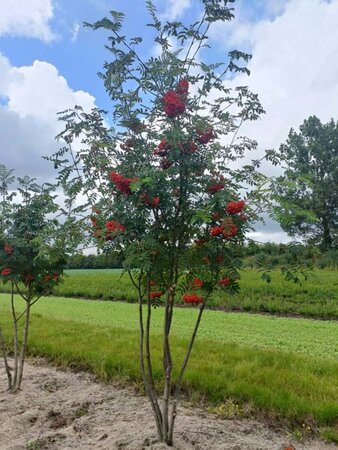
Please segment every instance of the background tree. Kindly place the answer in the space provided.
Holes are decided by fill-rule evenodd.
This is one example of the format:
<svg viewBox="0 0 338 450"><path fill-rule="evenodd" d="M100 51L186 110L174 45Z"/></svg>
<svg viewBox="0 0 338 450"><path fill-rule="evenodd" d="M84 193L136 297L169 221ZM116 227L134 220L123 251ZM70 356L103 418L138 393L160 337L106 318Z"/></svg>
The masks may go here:
<svg viewBox="0 0 338 450"><path fill-rule="evenodd" d="M111 16L88 26L94 29L104 28L110 32L108 48L111 58L100 75L113 102L113 118L116 129L108 129L101 111L84 112L79 106L60 115L66 125L59 137L66 144L51 158L59 171L59 182L70 195L87 194L88 202L83 208L84 213L91 207L87 230L104 252L116 254L138 293L140 334L139 351L140 370L155 417L159 439L171 445L182 381L205 306L214 290L234 292L238 289L239 270L241 262L238 251L262 198L260 190L267 180L255 170L259 161L234 171L228 163L243 157L244 152L255 148L257 143L237 134L243 121L257 119L263 110L256 95L245 86L230 88L225 80L234 72L248 73L246 65L251 56L238 51L232 51L224 63L206 63L196 58L202 48L207 49L208 31L213 22L231 20L234 14L227 1L203 0L203 17L188 27L180 22L160 22L152 1L147 0L146 5L151 17L156 43L160 49L159 56L142 59L142 37L126 38L122 31L123 14L112 11ZM181 298L189 306L198 308L196 322L184 360L180 362L175 380L172 375L174 366L170 338L173 313L177 298ZM163 397L159 400L151 353L151 307L163 305ZM72 146L79 136L83 146L77 153ZM230 135L229 142L225 146L219 138Z"/></svg>
<svg viewBox="0 0 338 450"><path fill-rule="evenodd" d="M57 219L60 214L60 205L56 203L56 198L53 185L38 185L35 180L28 177L18 178L13 175L13 171L8 171L4 166L0 165L1 205L0 250L0 282L11 285L10 301L13 329L13 343L10 347L13 351L13 364L9 364L7 354L7 346L0 326L0 345L3 355L9 390L14 393L21 389L25 358L27 350L31 308L41 297L49 294L55 286L60 283L66 261L66 251L71 249L67 243L69 231L74 230L72 218L61 222ZM18 294L24 302L24 308L18 297L14 294ZM23 320L22 337L21 335L21 324Z"/></svg>
<svg viewBox="0 0 338 450"><path fill-rule="evenodd" d="M323 125L317 117L313 116L305 120L298 133L291 129L286 143L281 145L277 154L285 165L285 174L278 178L275 184L275 192L278 205L275 209L276 216L282 227L290 236L299 236L309 243L319 244L323 250L337 248L338 240L337 226L338 222L338 125L333 120Z"/></svg>

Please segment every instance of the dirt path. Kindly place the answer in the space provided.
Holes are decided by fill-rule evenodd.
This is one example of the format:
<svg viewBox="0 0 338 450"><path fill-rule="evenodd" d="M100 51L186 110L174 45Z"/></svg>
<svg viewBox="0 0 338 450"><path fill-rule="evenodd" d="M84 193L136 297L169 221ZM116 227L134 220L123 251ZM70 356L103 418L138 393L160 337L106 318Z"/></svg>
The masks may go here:
<svg viewBox="0 0 338 450"><path fill-rule="evenodd" d="M120 388L95 382L88 373L73 373L68 370L60 370L42 363L27 364L22 392L15 396L6 393L6 381L2 360L0 366L0 450L40 450L44 449L81 450L93 449L108 450L118 449L135 450L147 449L161 450L167 447L156 443L156 432L151 411L146 398L136 395L131 388ZM329 450L338 449L333 445L327 445L317 441L300 444L286 435L276 433L261 423L250 420L221 420L201 410L195 409L179 408L176 432L175 449L186 450L219 450L223 449L240 450L282 450L293 445L296 450Z"/></svg>

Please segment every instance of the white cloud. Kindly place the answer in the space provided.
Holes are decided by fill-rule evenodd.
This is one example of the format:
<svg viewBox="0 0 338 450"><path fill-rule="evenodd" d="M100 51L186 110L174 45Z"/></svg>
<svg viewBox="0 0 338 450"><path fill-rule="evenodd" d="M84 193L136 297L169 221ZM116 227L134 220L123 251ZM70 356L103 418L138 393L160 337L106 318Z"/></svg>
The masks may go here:
<svg viewBox="0 0 338 450"><path fill-rule="evenodd" d="M190 0L166 0L166 9L162 16L163 17L168 20L175 20L184 14L186 10L190 8L192 1Z"/></svg>
<svg viewBox="0 0 338 450"><path fill-rule="evenodd" d="M229 24L214 25L212 32L213 43L220 48L235 48L248 50L253 56L249 66L251 76L236 76L234 80L228 82L231 86L248 85L252 91L257 93L266 111L265 115L258 121L245 124L241 130L241 135L246 135L258 141L258 150L248 155L248 159L261 157L267 148L277 148L286 140L290 127L297 129L309 115L316 115L325 123L332 117L338 120L338 0L299 0L277 1L275 10L268 7L275 2L260 0L260 5L265 8L263 16L259 20L245 11L245 0L239 0L236 9L236 20ZM270 222L264 227L260 226L250 237L259 241L288 242L289 238L277 225ZM276 175L281 173L281 168L264 163L261 168L267 175Z"/></svg>
<svg viewBox="0 0 338 450"><path fill-rule="evenodd" d="M235 21L229 31L226 25L215 27L213 38L223 46L250 47L253 57L249 65L251 77L237 76L233 85L248 85L252 91L257 92L266 112L260 121L252 123L243 127L242 133L254 138L258 141L261 152L267 148L278 148L280 143L284 142L291 127L296 128L310 115L317 115L324 123L332 117L338 119L338 0L327 1L323 0L291 0L285 3L283 12L274 18L248 23Z"/></svg>
<svg viewBox="0 0 338 450"><path fill-rule="evenodd" d="M76 40L77 40L80 29L80 24L76 22L75 22L72 29L72 33L71 42L76 42Z"/></svg>
<svg viewBox="0 0 338 450"><path fill-rule="evenodd" d="M281 231L271 232L268 228L264 231L259 231L251 232L247 233L247 237L250 239L259 243L273 242L276 243L286 243L290 242L291 239L287 236L287 234Z"/></svg>
<svg viewBox="0 0 338 450"><path fill-rule="evenodd" d="M85 91L74 91L69 87L65 78L58 74L57 68L51 64L43 61L35 60L31 66L12 67L10 71L11 77L7 93L8 99L8 108L22 117L32 116L41 120L56 124L56 113L75 104L80 104L86 109L92 108L95 99Z"/></svg>
<svg viewBox="0 0 338 450"><path fill-rule="evenodd" d="M50 28L49 23L53 16L53 7L52 0L0 0L0 35L20 36L37 38L47 42L51 41L54 37L54 35Z"/></svg>
<svg viewBox="0 0 338 450"><path fill-rule="evenodd" d="M33 177L38 176L49 176L52 172L51 164L42 159L42 155L50 155L59 147L54 138L63 126L57 119L56 112L72 107L76 104L82 106L86 111L95 106L95 98L86 92L72 90L68 85L66 80L58 72L55 66L46 62L36 61L30 66L15 67L11 66L8 60L0 54L0 96L6 99L6 103L0 107L0 131L2 146L0 163L4 164L9 168L14 168L19 175L27 174Z"/></svg>

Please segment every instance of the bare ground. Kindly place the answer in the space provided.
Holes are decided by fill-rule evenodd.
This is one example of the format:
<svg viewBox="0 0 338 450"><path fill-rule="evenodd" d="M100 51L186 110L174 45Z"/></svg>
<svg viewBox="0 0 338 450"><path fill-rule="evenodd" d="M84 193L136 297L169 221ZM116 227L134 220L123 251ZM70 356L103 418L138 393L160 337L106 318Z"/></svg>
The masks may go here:
<svg viewBox="0 0 338 450"><path fill-rule="evenodd" d="M131 389L96 382L92 376L86 373L74 373L69 370L59 370L40 361L26 365L23 390L16 395L7 393L7 382L2 361L0 365L0 450L85 450L90 449L111 450L115 449L136 450L164 450L166 446L157 442L153 417L147 399L137 394ZM325 444L320 441L309 441L301 444L286 434L276 432L260 422L246 419L236 420L222 420L200 409L180 407L176 424L175 449L180 450L227 450L285 450L286 448L300 450L335 450L337 446Z"/></svg>

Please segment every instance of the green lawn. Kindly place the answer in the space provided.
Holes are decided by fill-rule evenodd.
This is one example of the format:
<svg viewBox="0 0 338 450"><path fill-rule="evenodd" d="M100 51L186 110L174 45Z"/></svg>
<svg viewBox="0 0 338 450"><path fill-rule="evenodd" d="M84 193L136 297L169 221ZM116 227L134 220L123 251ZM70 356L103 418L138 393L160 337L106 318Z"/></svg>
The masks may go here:
<svg viewBox="0 0 338 450"><path fill-rule="evenodd" d="M205 310L199 332L199 338L237 344L262 349L272 349L295 352L317 358L328 358L338 360L338 323L334 321L322 321L307 319L288 318L263 315L255 315L247 313L228 313L217 311ZM133 331L138 329L138 315L136 305L122 302L108 302L49 297L41 299L34 307L33 314L42 317L65 322L75 322L98 327L116 328ZM189 337L194 325L197 314L197 308L191 307L176 309L173 324L173 334L181 338ZM153 312L153 333L161 333L163 312L162 308L155 308ZM8 295L0 294L0 314L9 309Z"/></svg>

